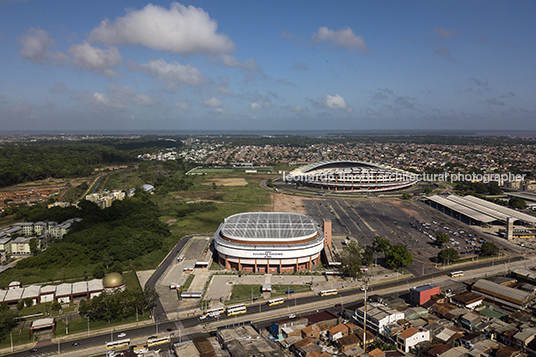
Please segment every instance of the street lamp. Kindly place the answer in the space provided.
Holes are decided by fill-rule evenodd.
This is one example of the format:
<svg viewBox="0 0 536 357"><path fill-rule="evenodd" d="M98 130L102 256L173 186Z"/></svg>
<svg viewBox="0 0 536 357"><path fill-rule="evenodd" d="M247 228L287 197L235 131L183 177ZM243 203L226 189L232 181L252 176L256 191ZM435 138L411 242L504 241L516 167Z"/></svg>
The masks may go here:
<svg viewBox="0 0 536 357"><path fill-rule="evenodd" d="M89 316L87 316L87 320L88 332L88 338L90 335L90 329L89 320Z"/></svg>

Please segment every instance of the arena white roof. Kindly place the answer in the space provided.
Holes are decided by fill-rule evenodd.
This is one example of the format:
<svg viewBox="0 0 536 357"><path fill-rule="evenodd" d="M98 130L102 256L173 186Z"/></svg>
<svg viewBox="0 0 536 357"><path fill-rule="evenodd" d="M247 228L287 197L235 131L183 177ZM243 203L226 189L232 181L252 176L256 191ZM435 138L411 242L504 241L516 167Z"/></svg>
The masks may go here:
<svg viewBox="0 0 536 357"><path fill-rule="evenodd" d="M318 232L317 223L310 217L302 214L292 213L268 212L257 212L255 213L243 213L234 215L227 218L222 225L221 230L221 234L227 238L248 239L288 239L314 236Z"/></svg>

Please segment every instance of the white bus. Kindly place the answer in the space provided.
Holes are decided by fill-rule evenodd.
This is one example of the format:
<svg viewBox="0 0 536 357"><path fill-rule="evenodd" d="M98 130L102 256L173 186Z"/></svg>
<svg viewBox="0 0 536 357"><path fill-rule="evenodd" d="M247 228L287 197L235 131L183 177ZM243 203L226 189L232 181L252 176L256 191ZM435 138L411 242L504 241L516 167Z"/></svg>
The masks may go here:
<svg viewBox="0 0 536 357"><path fill-rule="evenodd" d="M268 306L272 306L282 304L284 303L284 299L282 298L277 298L275 299L269 300L268 302Z"/></svg>
<svg viewBox="0 0 536 357"><path fill-rule="evenodd" d="M216 308L204 311L204 315L207 317L216 317L222 314L225 310L225 308L223 307L218 307L220 308Z"/></svg>
<svg viewBox="0 0 536 357"><path fill-rule="evenodd" d="M239 305L236 305L229 307L226 309L227 313L227 316L230 316L242 314L246 313L247 310L245 305L243 304Z"/></svg>
<svg viewBox="0 0 536 357"><path fill-rule="evenodd" d="M164 337L156 338L149 338L147 341L147 346L150 347L151 347L163 344L170 343L171 341L170 337L168 336Z"/></svg>
<svg viewBox="0 0 536 357"><path fill-rule="evenodd" d="M123 349L129 346L130 344L130 339L128 338L126 339L124 339L112 342L107 343L106 346L107 350L110 350Z"/></svg>
<svg viewBox="0 0 536 357"><path fill-rule="evenodd" d="M451 277L460 277L464 275L464 271L456 271L454 272L450 272L449 275Z"/></svg>
<svg viewBox="0 0 536 357"><path fill-rule="evenodd" d="M338 293L337 289L331 289L327 290L324 290L320 291L320 296L324 296L335 295Z"/></svg>

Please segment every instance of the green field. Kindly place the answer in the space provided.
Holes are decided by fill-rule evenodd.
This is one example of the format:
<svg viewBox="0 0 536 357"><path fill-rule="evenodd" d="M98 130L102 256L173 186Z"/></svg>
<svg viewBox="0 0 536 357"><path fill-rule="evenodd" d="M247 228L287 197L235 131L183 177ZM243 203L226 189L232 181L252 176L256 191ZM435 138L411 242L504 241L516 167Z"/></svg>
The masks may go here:
<svg viewBox="0 0 536 357"><path fill-rule="evenodd" d="M248 175L252 173L246 173L245 170L255 170L259 173L269 173L274 171L274 166L266 166L268 167L240 168L199 168L191 171L190 174L194 175L199 174L221 174L236 173L240 173Z"/></svg>

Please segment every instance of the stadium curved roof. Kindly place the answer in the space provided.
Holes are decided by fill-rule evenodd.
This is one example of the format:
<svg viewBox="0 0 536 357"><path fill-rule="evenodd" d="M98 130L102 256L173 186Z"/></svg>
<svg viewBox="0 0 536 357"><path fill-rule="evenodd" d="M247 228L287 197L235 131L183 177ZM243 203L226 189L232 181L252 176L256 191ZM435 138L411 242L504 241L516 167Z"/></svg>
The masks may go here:
<svg viewBox="0 0 536 357"><path fill-rule="evenodd" d="M298 170L304 173L310 172L315 170L324 169L334 169L339 168L343 169L348 168L348 166L368 168L386 169L386 167L376 164L359 161L349 160L328 160L326 161L322 161L315 163L310 164L297 169Z"/></svg>
<svg viewBox="0 0 536 357"><path fill-rule="evenodd" d="M316 236L318 232L317 223L310 217L302 214L277 212L254 212L252 213L242 213L233 215L225 219L220 230L220 234L226 238L239 239L249 239L253 240L260 239L285 239L310 238Z"/></svg>

